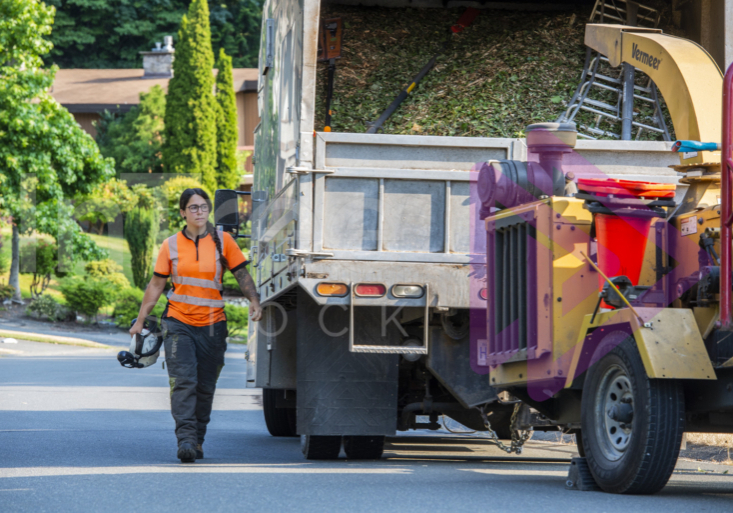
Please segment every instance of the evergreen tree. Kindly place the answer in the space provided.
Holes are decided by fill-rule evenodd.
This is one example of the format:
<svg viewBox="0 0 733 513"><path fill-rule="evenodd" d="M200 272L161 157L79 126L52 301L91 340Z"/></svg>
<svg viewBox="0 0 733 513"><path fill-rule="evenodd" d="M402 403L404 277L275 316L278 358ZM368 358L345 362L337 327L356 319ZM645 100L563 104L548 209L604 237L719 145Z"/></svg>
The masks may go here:
<svg viewBox="0 0 733 513"><path fill-rule="evenodd" d="M236 103L236 98L233 85L232 60L221 48L219 55L219 59L217 64L218 72L216 80L216 98L218 106L217 127L217 181L219 188L234 189L238 186L240 171L237 167L237 161L236 154L238 138Z"/></svg>
<svg viewBox="0 0 733 513"><path fill-rule="evenodd" d="M156 243L156 239L159 229L159 215L156 209L149 209L135 206L127 215L125 219L124 233L131 255L131 265L134 284L140 289L144 290L149 280Z"/></svg>
<svg viewBox="0 0 733 513"><path fill-rule="evenodd" d="M213 92L214 78L212 71L214 62L211 40L208 5L205 0L193 0L189 8L188 15L183 17L179 34L179 40L173 67L174 75L169 84L165 113L165 139L162 152L165 171L170 172L200 175L202 183L211 190L216 189L216 128L217 106Z"/></svg>
<svg viewBox="0 0 733 513"><path fill-rule="evenodd" d="M106 112L97 125L97 135L96 140L103 155L114 159L118 177L125 173L158 173L163 171L160 151L163 143L165 107L166 99L165 93L160 86L156 84L148 93L140 93L140 103L122 116L115 116Z"/></svg>

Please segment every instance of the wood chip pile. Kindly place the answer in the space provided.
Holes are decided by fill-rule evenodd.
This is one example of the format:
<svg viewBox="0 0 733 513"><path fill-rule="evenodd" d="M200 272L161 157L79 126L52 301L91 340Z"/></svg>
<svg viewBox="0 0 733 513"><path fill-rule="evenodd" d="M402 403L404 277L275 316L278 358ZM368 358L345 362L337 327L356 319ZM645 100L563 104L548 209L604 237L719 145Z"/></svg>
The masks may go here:
<svg viewBox="0 0 733 513"><path fill-rule="evenodd" d="M390 134L490 137L522 137L526 126L533 123L553 121L563 112L579 81L585 57L584 33L589 10L531 12L525 11L484 10L469 28L456 35L449 35L450 26L456 23L465 9L398 9L324 4L323 18L341 17L344 21L343 56L337 63L334 93L332 126L334 132L365 132L369 122L374 121L439 49L446 36L452 40L433 69L386 123L380 132ZM327 72L327 64L321 62L318 73L316 130L321 131L324 125Z"/></svg>

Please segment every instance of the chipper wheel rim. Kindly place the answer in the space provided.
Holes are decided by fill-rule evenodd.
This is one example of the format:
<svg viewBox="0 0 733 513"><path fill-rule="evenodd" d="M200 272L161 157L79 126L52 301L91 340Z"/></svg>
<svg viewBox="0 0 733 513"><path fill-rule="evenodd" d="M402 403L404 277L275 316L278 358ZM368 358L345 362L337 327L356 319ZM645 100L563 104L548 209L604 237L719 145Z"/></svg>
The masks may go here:
<svg viewBox="0 0 733 513"><path fill-rule="evenodd" d="M595 413L597 434L604 457L611 461L618 461L629 447L632 435L633 421L633 392L630 380L624 369L619 366L611 366L601 379L597 393Z"/></svg>

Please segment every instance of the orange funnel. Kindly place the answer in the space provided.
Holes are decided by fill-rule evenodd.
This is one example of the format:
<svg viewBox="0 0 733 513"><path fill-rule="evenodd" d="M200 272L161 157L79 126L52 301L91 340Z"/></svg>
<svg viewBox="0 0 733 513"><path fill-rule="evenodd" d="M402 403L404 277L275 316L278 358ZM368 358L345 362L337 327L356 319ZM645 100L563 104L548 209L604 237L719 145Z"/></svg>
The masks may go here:
<svg viewBox="0 0 733 513"><path fill-rule="evenodd" d="M645 218L604 214L596 214L595 219L596 224L597 242L598 266L609 278L622 275L627 276L634 285L638 285L641 269L646 248L647 236L651 225L652 219L648 217ZM599 288L602 288L605 282L604 278L599 273Z"/></svg>
<svg viewBox="0 0 733 513"><path fill-rule="evenodd" d="M597 241L598 266L609 278L622 275L627 276L634 285L638 285L646 247L649 230L654 216L643 200L668 199L674 198L676 186L672 184L661 184L637 181L609 179L579 179L578 186L583 193L591 195L604 206L594 212ZM603 287L605 280L599 274L599 289ZM617 216L616 210L624 213ZM616 203L616 208L610 208Z"/></svg>

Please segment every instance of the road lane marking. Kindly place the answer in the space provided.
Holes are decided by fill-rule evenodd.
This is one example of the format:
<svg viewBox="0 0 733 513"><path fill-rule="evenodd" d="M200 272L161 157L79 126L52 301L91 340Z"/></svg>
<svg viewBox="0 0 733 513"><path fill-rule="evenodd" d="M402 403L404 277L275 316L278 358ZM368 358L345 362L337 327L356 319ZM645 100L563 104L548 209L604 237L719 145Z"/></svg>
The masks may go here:
<svg viewBox="0 0 733 513"><path fill-rule="evenodd" d="M383 468L357 468L340 466L331 468L256 465L236 464L221 465L217 464L175 464L171 465L126 466L116 467L37 467L15 468L0 468L0 479L92 475L118 475L141 474L184 474L197 473L220 474L376 474L407 475L413 473L412 469L391 467Z"/></svg>
<svg viewBox="0 0 733 513"><path fill-rule="evenodd" d="M170 410L170 390L168 386L162 387L81 386L80 386L0 386L0 411L89 411L118 410L133 411ZM259 391L248 389L231 389L223 388L216 391L213 407L214 411L235 411L262 410L258 401L260 397ZM49 397L53 397L53 401L49 401Z"/></svg>
<svg viewBox="0 0 733 513"><path fill-rule="evenodd" d="M525 470L501 469L457 469L461 471L504 476L537 476L560 477L567 477L568 471L535 470L531 469Z"/></svg>

